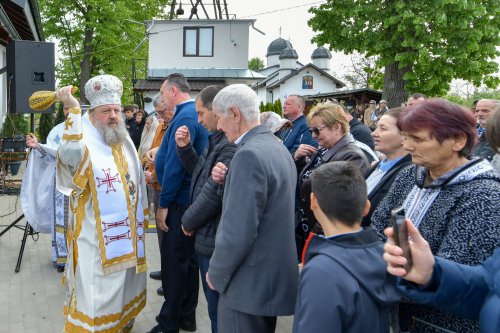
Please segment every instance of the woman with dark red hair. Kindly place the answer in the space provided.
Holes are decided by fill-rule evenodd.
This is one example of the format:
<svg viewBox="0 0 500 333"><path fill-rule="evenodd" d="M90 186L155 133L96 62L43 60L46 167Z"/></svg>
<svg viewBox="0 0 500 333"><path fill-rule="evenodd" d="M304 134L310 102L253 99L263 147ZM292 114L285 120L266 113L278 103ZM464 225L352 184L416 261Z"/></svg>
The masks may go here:
<svg viewBox="0 0 500 333"><path fill-rule="evenodd" d="M384 240L383 230L390 225L390 214L392 209L401 206L405 209L407 218L417 227L424 238L428 241L433 254L465 265L476 265L488 258L500 244L500 179L487 161L470 155L476 139L475 120L469 112L457 105L443 100L436 99L426 101L406 111L398 120L398 125L404 136L403 147L411 154L413 165L401 171L384 199L372 215L372 226ZM453 331L458 332L479 332L478 321L461 318L428 306L401 303L399 315L400 327L402 331L425 332Z"/></svg>

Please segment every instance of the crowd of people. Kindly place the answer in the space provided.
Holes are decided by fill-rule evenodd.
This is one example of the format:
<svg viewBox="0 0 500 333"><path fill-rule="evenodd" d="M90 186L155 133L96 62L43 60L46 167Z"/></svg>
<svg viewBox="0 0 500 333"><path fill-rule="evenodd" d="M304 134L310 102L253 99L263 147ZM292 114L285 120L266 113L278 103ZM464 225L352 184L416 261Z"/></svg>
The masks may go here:
<svg viewBox="0 0 500 333"><path fill-rule="evenodd" d="M153 100L155 111L149 114L135 105L121 106L122 83L113 75L98 75L84 86L91 109L84 115L69 86L56 92L68 113L56 148L47 148L30 135L27 140L29 148L58 157L55 172L57 190L69 200L67 228L67 259L64 276L67 293L65 332L88 331L129 332L139 311L145 306L146 286L145 229L148 223L149 209L154 209L161 263L160 271L152 271L149 276L162 282L157 292L165 299L150 333L195 332L199 281L205 294L212 332L275 332L277 316L294 315L293 332L486 332L499 332L498 258L500 241L500 178L499 174L500 100L480 100L473 111L447 101L414 93L404 106L388 109L386 101L370 101L369 106L351 109L334 101L319 103L305 114L305 101L300 95L289 95L284 102L283 115L260 113L258 96L247 85L207 86L192 100L189 84L182 74L170 74ZM413 265L406 271L402 268L408 259L394 241L391 219L392 209L402 207L405 213Z"/></svg>

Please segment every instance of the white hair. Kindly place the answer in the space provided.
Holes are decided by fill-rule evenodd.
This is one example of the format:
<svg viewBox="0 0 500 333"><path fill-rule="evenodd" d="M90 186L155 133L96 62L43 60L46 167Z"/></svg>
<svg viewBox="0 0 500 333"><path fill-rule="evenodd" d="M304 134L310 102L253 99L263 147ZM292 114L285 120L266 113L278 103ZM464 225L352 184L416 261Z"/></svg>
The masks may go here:
<svg viewBox="0 0 500 333"><path fill-rule="evenodd" d="M101 135L106 144L111 145L121 144L121 143L125 142L126 138L129 134L121 117L118 117L117 126L114 128L110 127L104 123L96 119L93 114L91 114L94 124L96 128Z"/></svg>
<svg viewBox="0 0 500 333"><path fill-rule="evenodd" d="M237 107L240 112L243 119L248 122L254 122L259 120L259 102L258 97L252 89L246 85L242 84L233 84L222 89L215 97L212 104L213 108L225 116L227 115L231 107Z"/></svg>
<svg viewBox="0 0 500 333"><path fill-rule="evenodd" d="M260 120L261 124L269 129L274 133L275 133L281 129L288 121L287 119L282 119L279 115L272 111L266 111L268 112L264 112L260 113Z"/></svg>
<svg viewBox="0 0 500 333"><path fill-rule="evenodd" d="M152 100L153 102L153 107L155 107L156 108L162 101L161 97L162 99L161 93L157 93L157 95L156 93Z"/></svg>

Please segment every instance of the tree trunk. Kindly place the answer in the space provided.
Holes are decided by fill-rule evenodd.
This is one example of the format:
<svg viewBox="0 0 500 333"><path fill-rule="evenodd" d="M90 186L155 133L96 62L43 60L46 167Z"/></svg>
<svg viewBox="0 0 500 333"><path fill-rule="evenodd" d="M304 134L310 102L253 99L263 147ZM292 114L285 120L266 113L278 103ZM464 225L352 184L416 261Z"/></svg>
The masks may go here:
<svg viewBox="0 0 500 333"><path fill-rule="evenodd" d="M386 100L388 104L387 105L389 108L398 107L405 101L405 97L404 84L403 76L407 69L399 69L397 61L385 66L383 93L382 98Z"/></svg>
<svg viewBox="0 0 500 333"><path fill-rule="evenodd" d="M83 47L84 53L82 61L80 65L81 71L81 77L79 91L80 89L80 102L83 104L88 104L88 101L86 97L84 88L86 83L90 78L91 70L91 62L93 33L93 29L89 28L86 28L85 31L84 44L83 42L84 48Z"/></svg>

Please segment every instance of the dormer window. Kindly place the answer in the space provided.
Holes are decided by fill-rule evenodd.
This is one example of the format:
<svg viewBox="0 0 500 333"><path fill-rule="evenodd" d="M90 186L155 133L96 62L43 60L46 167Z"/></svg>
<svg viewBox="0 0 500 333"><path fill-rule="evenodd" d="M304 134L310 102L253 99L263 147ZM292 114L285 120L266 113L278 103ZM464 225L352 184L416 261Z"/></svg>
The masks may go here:
<svg viewBox="0 0 500 333"><path fill-rule="evenodd" d="M213 43L214 27L184 27L184 42L183 55L186 57L213 57Z"/></svg>

